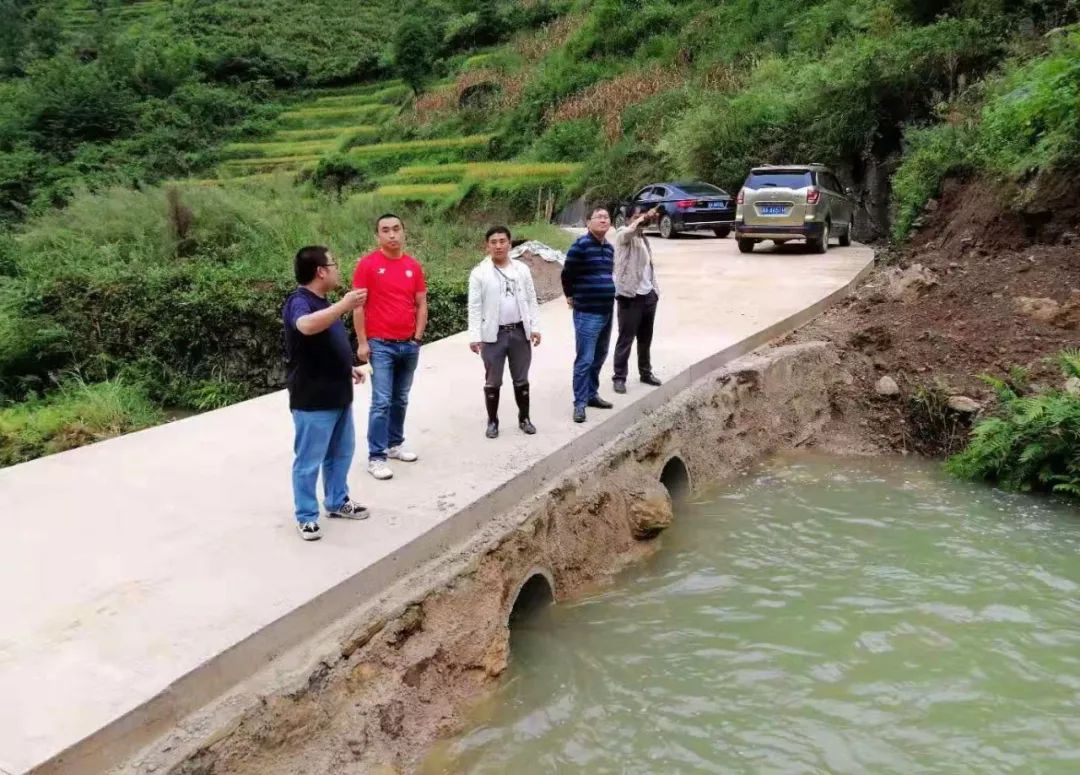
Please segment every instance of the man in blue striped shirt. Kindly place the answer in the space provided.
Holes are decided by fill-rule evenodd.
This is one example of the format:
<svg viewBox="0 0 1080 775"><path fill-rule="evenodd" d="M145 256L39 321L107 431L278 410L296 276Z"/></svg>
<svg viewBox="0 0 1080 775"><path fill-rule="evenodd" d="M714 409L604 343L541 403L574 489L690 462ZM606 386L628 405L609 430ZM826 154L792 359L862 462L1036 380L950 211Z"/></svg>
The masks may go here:
<svg viewBox="0 0 1080 775"><path fill-rule="evenodd" d="M614 246L605 239L610 226L610 215L607 209L595 206L590 213L587 223L588 232L576 240L568 251L561 275L563 290L573 314L576 344L576 355L573 370L574 421L580 423L586 420L585 407L610 409L613 405L598 396L600 372L608 352L612 329L613 308L616 291L613 276Z"/></svg>

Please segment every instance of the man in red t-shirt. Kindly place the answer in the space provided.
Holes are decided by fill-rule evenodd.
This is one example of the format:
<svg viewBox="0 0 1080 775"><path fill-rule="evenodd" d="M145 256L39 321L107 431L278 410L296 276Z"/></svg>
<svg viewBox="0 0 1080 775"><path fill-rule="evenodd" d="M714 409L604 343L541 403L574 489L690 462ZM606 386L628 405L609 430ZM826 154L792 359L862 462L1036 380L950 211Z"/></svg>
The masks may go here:
<svg viewBox="0 0 1080 775"><path fill-rule="evenodd" d="M404 252L405 232L402 220L392 213L377 218L375 229L379 249L362 258L354 271L353 289L367 289L368 295L364 306L354 311L354 322L358 343L357 358L372 365L372 396L369 412L368 439L369 455L368 472L377 479L388 479L394 476L387 459L411 462L418 460L417 454L404 448L404 424L409 394L428 317L425 277L420 263Z"/></svg>

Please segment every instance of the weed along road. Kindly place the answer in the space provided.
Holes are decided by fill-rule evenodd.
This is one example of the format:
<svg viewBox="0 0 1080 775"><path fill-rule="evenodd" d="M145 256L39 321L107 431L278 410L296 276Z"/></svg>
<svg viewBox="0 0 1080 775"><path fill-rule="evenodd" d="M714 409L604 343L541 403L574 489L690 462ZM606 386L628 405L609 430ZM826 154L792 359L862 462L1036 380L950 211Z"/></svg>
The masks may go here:
<svg viewBox="0 0 1080 775"><path fill-rule="evenodd" d="M50 772L94 772L116 763L196 709L418 566L465 540L494 515L507 510L699 377L807 321L843 295L873 262L866 247L833 248L823 255L761 247L751 255L739 255L734 241L692 236L674 240L652 239L661 294L652 357L663 387L649 388L631 376L626 396L612 393L610 356L602 375L601 394L615 403L614 411L590 410L586 424L572 423L571 372L574 350L570 312L561 298L542 306L543 344L535 350L531 375L534 436L524 436L509 421L498 440L484 438L483 370L464 333L423 346L410 402L406 436L421 460L412 466L397 465L393 480L377 483L364 472L361 441L350 479L352 494L373 512L367 522L324 522L324 540L310 544L298 540L293 522L290 480L292 425L284 392L90 446L0 470L0 506L6 533L0 549L0 618L0 770L17 773L53 760ZM361 385L354 406L358 440L365 436L369 387Z"/></svg>

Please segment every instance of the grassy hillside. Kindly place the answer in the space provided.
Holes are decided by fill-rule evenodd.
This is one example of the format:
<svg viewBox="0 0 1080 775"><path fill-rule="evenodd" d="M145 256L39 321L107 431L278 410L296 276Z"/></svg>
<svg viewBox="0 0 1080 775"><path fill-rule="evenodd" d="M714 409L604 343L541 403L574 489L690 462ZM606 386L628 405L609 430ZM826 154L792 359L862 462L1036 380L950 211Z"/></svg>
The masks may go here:
<svg viewBox="0 0 1080 775"><path fill-rule="evenodd" d="M1046 74L1045 86L1059 101L1027 100L1033 116L1010 115L999 129L1021 145L1042 143L1042 130L1059 135L1060 154L1039 161L1061 167L1075 161L1076 128L1064 106L1075 93L1075 73L1039 63L1073 57L1075 34L1060 26L1077 22L1077 3L977 1L947 3L871 0L681 2L577 2L568 14L539 33L523 33L507 45L452 62L458 71L452 85L434 88L419 97L396 124L401 137L438 137L490 131L499 156L547 162L582 162L585 170L568 193L602 201L618 199L649 180L674 176L698 177L735 190L752 164L818 161L834 166L862 197L861 225L864 237L884 236L897 220L896 236L905 234L905 220L894 216L913 207L910 184L899 203L891 201L891 176L931 127L983 124L979 111L990 102L1011 100L1017 83ZM998 162L992 152L972 168L1003 175L1020 187L1031 173ZM918 185L930 193L937 183L925 178Z"/></svg>

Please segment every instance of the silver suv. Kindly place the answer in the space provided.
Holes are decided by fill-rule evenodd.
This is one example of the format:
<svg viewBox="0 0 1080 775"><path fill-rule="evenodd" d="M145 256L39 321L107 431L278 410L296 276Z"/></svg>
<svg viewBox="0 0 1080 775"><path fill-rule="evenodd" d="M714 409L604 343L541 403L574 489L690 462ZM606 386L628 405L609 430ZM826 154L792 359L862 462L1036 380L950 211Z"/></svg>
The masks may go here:
<svg viewBox="0 0 1080 775"><path fill-rule="evenodd" d="M756 243L767 239L779 244L794 240L804 240L815 252L824 253L828 248L830 238L837 237L841 246L850 245L854 217L855 203L851 197L851 189L844 187L833 173L821 164L757 167L751 171L736 198L735 231L739 249L742 253L751 253Z"/></svg>

